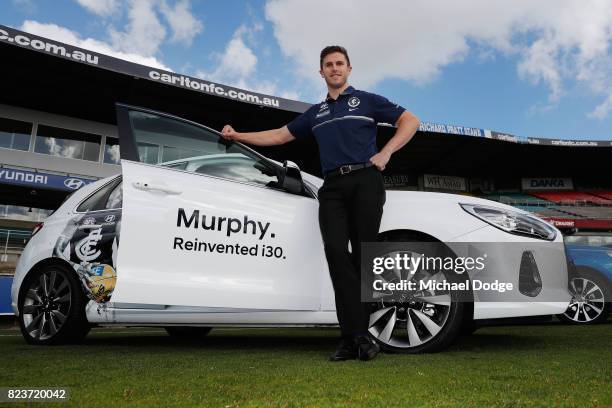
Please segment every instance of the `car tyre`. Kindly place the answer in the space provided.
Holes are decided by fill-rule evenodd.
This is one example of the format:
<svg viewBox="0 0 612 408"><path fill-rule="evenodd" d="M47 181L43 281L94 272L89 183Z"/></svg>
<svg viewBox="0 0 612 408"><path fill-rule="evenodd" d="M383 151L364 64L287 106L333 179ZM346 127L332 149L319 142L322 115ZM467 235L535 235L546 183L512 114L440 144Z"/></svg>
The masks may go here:
<svg viewBox="0 0 612 408"><path fill-rule="evenodd" d="M479 327L475 322L473 319L467 319L463 324L460 331L460 335L463 336L470 336L474 334L479 328Z"/></svg>
<svg viewBox="0 0 612 408"><path fill-rule="evenodd" d="M53 265L37 269L32 272L25 278L20 290L18 306L19 310L19 323L22 334L27 343L35 345L46 345L72 343L81 341L87 334L91 327L86 318L85 307L88 301L81 284L72 270L58 265Z"/></svg>
<svg viewBox="0 0 612 408"><path fill-rule="evenodd" d="M411 354L430 353L442 350L451 345L462 333L466 322L470 322L473 316L467 316L471 310L472 295L471 291L459 291L444 293L420 293L416 292L403 302L386 303L384 298L372 303L371 308L369 327L369 333L385 351ZM412 236L398 238L394 237L386 253L406 252L406 246L398 242L416 242ZM440 280L441 274L450 282L464 282L470 278L466 275L450 274L440 271L436 274L423 278Z"/></svg>
<svg viewBox="0 0 612 408"><path fill-rule="evenodd" d="M602 323L606 321L612 308L612 291L607 281L603 277L596 273L588 270L580 270L577 275L570 278L569 285L569 291L572 297L570 303L566 312L556 316L562 321L566 323L578 325L586 325Z"/></svg>

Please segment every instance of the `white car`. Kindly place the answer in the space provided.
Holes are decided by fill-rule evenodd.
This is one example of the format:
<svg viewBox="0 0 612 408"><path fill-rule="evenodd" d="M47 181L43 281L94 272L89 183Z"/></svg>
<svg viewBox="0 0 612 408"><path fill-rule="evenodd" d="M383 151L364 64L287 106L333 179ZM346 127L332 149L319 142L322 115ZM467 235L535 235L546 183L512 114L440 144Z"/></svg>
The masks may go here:
<svg viewBox="0 0 612 408"><path fill-rule="evenodd" d="M199 336L218 326L337 326L334 296L319 230L317 192L323 180L302 172L292 163L281 165L240 144L224 141L215 130L174 116L125 105L116 106L121 147L121 175L100 180L76 191L41 225L36 228L19 261L12 289L12 305L27 343L48 344L83 339L92 325L163 326L173 335ZM561 233L547 223L515 208L468 196L410 191L388 191L379 238L386 243L418 241L469 244L471 251L489 251L488 273L501 281L513 283L514 289L493 294L470 291L468 301L459 299L452 291L408 291L392 302L382 293L372 305L369 333L387 350L419 353L439 350L449 345L464 330L469 329L475 320L564 313L569 301L567 267ZM399 245L399 250L411 252L409 247ZM464 281L478 278L466 273Z"/></svg>

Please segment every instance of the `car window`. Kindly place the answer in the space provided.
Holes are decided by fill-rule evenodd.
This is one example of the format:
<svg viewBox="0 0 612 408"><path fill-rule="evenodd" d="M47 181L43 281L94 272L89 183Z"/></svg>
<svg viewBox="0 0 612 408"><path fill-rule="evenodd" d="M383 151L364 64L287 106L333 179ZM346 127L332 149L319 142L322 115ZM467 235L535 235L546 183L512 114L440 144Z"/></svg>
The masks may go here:
<svg viewBox="0 0 612 408"><path fill-rule="evenodd" d="M277 179L276 175L273 169L263 160L257 161L241 153L229 153L224 155L210 156L201 160L195 160L194 163L189 165L187 169L193 168L195 172L234 180L261 184L271 186L275 186ZM228 152L232 151L232 148L228 148Z"/></svg>
<svg viewBox="0 0 612 408"><path fill-rule="evenodd" d="M225 142L215 132L178 119L167 117L146 112L131 110L129 116L138 151L140 162L159 165L191 172L215 176L237 181L253 183L277 188L278 183L276 168L270 162L238 144Z"/></svg>
<svg viewBox="0 0 612 408"><path fill-rule="evenodd" d="M119 183L111 192L108 197L105 208L108 209L118 209L122 207L122 183Z"/></svg>
<svg viewBox="0 0 612 408"><path fill-rule="evenodd" d="M83 212L101 210L106 208L105 206L107 202L109 194L117 184L116 178L114 181L107 184L97 190L81 203L77 208L76 212Z"/></svg>

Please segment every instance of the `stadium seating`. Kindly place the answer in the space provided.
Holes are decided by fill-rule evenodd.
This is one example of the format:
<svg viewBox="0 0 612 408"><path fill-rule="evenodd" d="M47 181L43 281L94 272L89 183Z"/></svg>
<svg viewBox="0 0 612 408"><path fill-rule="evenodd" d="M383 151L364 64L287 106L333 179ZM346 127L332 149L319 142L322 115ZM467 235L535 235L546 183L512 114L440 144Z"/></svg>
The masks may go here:
<svg viewBox="0 0 612 408"><path fill-rule="evenodd" d="M612 201L608 199L597 196L587 193L575 191L556 191L554 192L535 192L531 194L534 196L546 200L561 204L580 205L590 204L608 205L612 205Z"/></svg>
<svg viewBox="0 0 612 408"><path fill-rule="evenodd" d="M545 206L553 204L549 201L534 197L530 195L519 193L503 193L492 194L484 197L485 198L496 201L511 205L526 205L541 206Z"/></svg>
<svg viewBox="0 0 612 408"><path fill-rule="evenodd" d="M612 207L583 207L577 206L579 207L572 207L572 212L580 216L591 219L612 219Z"/></svg>
<svg viewBox="0 0 612 408"><path fill-rule="evenodd" d="M554 208L561 214L563 218L583 218L585 217L579 214L575 211L578 207L574 206L555 206Z"/></svg>
<svg viewBox="0 0 612 408"><path fill-rule="evenodd" d="M507 193L503 192L487 195L483 198L497 201L503 203L528 211L542 218L550 218L580 220L612 220L612 199L607 198L612 196L612 191L607 191L587 192L572 191L538 192L529 194L519 193Z"/></svg>
<svg viewBox="0 0 612 408"><path fill-rule="evenodd" d="M538 206L532 205L517 205L514 207L520 208L520 209L534 213L540 217L560 217L567 218L569 214L562 212L558 211L555 207Z"/></svg>
<svg viewBox="0 0 612 408"><path fill-rule="evenodd" d="M606 190L601 191L595 190L594 191L590 191L589 194L591 194L595 196L607 199L612 201L612 191Z"/></svg>

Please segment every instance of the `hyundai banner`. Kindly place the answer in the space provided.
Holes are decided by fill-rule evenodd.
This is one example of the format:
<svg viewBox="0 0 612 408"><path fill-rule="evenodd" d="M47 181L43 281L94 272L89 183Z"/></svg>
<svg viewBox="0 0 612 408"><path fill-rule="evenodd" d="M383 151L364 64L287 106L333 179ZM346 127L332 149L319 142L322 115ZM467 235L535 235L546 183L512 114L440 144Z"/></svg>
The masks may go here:
<svg viewBox="0 0 612 408"><path fill-rule="evenodd" d="M0 183L25 186L37 188L42 188L55 189L69 191L73 191L78 189L85 185L95 181L95 180L71 176L67 176L41 172L4 168L0 168Z"/></svg>

